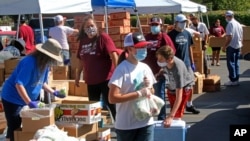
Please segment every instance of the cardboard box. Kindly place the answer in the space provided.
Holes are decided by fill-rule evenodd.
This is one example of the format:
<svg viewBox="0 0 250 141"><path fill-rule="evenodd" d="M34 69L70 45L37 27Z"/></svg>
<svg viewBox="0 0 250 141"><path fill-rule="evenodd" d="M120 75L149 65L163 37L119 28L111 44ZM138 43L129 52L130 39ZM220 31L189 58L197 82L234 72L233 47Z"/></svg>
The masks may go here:
<svg viewBox="0 0 250 141"><path fill-rule="evenodd" d="M194 36L193 39L193 47L194 45L193 51L201 51L202 49L202 45L201 41L202 43L202 38L201 38L198 36Z"/></svg>
<svg viewBox="0 0 250 141"><path fill-rule="evenodd" d="M118 48L123 48L123 44L125 44L121 41L114 41L114 43L117 49Z"/></svg>
<svg viewBox="0 0 250 141"><path fill-rule="evenodd" d="M140 23L141 25L145 25L149 24L149 20L147 16L142 17L138 18L140 19Z"/></svg>
<svg viewBox="0 0 250 141"><path fill-rule="evenodd" d="M5 73L6 74L11 74L13 70L14 70L21 59L22 58L12 58L8 60L6 60L4 61Z"/></svg>
<svg viewBox="0 0 250 141"><path fill-rule="evenodd" d="M111 132L110 128L99 128L98 131L98 141L111 141Z"/></svg>
<svg viewBox="0 0 250 141"><path fill-rule="evenodd" d="M94 14L94 17L95 21L105 21L105 15L101 14ZM109 16L108 14L108 18L109 20Z"/></svg>
<svg viewBox="0 0 250 141"><path fill-rule="evenodd" d="M0 85L2 85L5 80L5 76L4 69L3 67L0 67Z"/></svg>
<svg viewBox="0 0 250 141"><path fill-rule="evenodd" d="M111 20L118 19L130 19L130 13L128 12L118 12L114 13L110 13L109 16L110 14L110 18Z"/></svg>
<svg viewBox="0 0 250 141"><path fill-rule="evenodd" d="M45 108L39 109L41 108L29 109L29 108L25 106L21 111L20 114L21 119L22 117L22 131L25 132L33 132L38 130L39 129L43 128L44 126L48 126L53 124L55 123L54 112L54 108Z"/></svg>
<svg viewBox="0 0 250 141"><path fill-rule="evenodd" d="M85 138L89 140L92 140L97 139L97 135L98 127L97 123L91 124L82 124L66 123L58 123L57 121L56 125L60 128L63 128L65 132L68 132L68 135L71 136L76 137Z"/></svg>
<svg viewBox="0 0 250 141"><path fill-rule="evenodd" d="M114 27L109 27L108 30L109 34L117 34L115 35L119 34L124 33L124 27L122 26L112 26Z"/></svg>
<svg viewBox="0 0 250 141"><path fill-rule="evenodd" d="M185 141L186 137L186 125L185 121L179 120L173 120L171 126L169 128L165 128L162 124L162 121L155 121L154 136L154 141Z"/></svg>
<svg viewBox="0 0 250 141"><path fill-rule="evenodd" d="M203 55L203 51L193 51L193 55L194 61L196 67L196 71L197 71L202 74L204 73L204 64Z"/></svg>
<svg viewBox="0 0 250 141"><path fill-rule="evenodd" d="M92 124L101 121L101 103L96 101L84 101L78 100L80 101L68 100L62 100L62 104L57 104L55 111L55 115L56 121L61 122L75 123L82 124Z"/></svg>
<svg viewBox="0 0 250 141"><path fill-rule="evenodd" d="M69 79L69 67L67 66L53 66L53 70L52 68L53 72L53 80L65 80Z"/></svg>
<svg viewBox="0 0 250 141"><path fill-rule="evenodd" d="M72 50L78 50L79 48L79 42L70 42L69 45L69 49Z"/></svg>
<svg viewBox="0 0 250 141"><path fill-rule="evenodd" d="M215 84L213 85L204 85L203 87L203 91L206 92L214 92L222 90L220 88L220 84Z"/></svg>
<svg viewBox="0 0 250 141"><path fill-rule="evenodd" d="M220 76L218 75L208 75L208 77L203 80L203 91L206 92L211 92L220 91L220 84L221 86L220 80Z"/></svg>
<svg viewBox="0 0 250 141"><path fill-rule="evenodd" d="M103 28L105 28L105 22L103 21L96 21L96 25L98 29Z"/></svg>
<svg viewBox="0 0 250 141"><path fill-rule="evenodd" d="M121 41L121 34L112 34L114 35L110 35L111 39L115 42L116 41Z"/></svg>
<svg viewBox="0 0 250 141"><path fill-rule="evenodd" d="M2 134L7 127L7 122L5 117L5 113L4 112L0 112L0 134Z"/></svg>
<svg viewBox="0 0 250 141"><path fill-rule="evenodd" d="M130 19L121 19L117 20L110 20L108 23L109 26L130 26L131 24L130 23Z"/></svg>
<svg viewBox="0 0 250 141"><path fill-rule="evenodd" d="M77 22L82 23L83 22L86 15L87 14L83 14L81 15L75 15L74 18L74 22Z"/></svg>
<svg viewBox="0 0 250 141"><path fill-rule="evenodd" d="M69 95L73 95L78 96L88 97L87 85L84 80L79 81L79 86L78 88L75 84L75 80L71 80L70 82L69 80Z"/></svg>
<svg viewBox="0 0 250 141"><path fill-rule="evenodd" d="M209 37L209 39L208 43L210 47L223 47L225 45L226 41L226 37Z"/></svg>
<svg viewBox="0 0 250 141"><path fill-rule="evenodd" d="M15 130L14 133L14 140L17 141L28 141L32 139L33 139L34 136L36 132L36 130L35 130L31 132L26 132L22 131L21 127L20 129Z"/></svg>
<svg viewBox="0 0 250 141"><path fill-rule="evenodd" d="M81 29L83 23L81 22L74 22L74 28L77 29Z"/></svg>
<svg viewBox="0 0 250 141"><path fill-rule="evenodd" d="M137 27L131 27L131 32L139 32L139 28Z"/></svg>
<svg viewBox="0 0 250 141"><path fill-rule="evenodd" d="M67 97L69 89L69 83L68 85L69 81L68 83L69 80L52 80L50 84L49 82L49 86L54 89L57 90L61 90L62 88L65 92Z"/></svg>
<svg viewBox="0 0 250 141"><path fill-rule="evenodd" d="M241 51L242 55L247 55L245 54L250 53L250 40L243 40L243 48L242 46Z"/></svg>
<svg viewBox="0 0 250 141"><path fill-rule="evenodd" d="M73 35L71 35L67 37L68 42L70 43L79 42L77 40L77 36Z"/></svg>
<svg viewBox="0 0 250 141"><path fill-rule="evenodd" d="M149 25L141 25L142 31L144 33L150 33L151 32L150 27Z"/></svg>
<svg viewBox="0 0 250 141"><path fill-rule="evenodd" d="M244 26L243 29L243 40L250 40L250 26Z"/></svg>
<svg viewBox="0 0 250 141"><path fill-rule="evenodd" d="M197 72L194 73L195 77L195 83L193 91L194 91L194 94L201 94L203 91L203 75L201 73Z"/></svg>

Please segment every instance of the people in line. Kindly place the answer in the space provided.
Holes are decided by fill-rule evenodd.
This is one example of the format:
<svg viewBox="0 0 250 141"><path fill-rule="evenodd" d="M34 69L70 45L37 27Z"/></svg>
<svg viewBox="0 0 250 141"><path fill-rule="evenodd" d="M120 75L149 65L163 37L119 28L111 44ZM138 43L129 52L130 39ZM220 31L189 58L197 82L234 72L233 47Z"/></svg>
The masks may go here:
<svg viewBox="0 0 250 141"><path fill-rule="evenodd" d="M162 46L164 47L159 48L156 53L157 59L157 64L162 68L161 72L162 70L166 75L166 81L167 95L169 100L170 106L170 112L163 122L165 127L170 127L173 120L180 120L183 116L183 114L185 110L186 104L189 98L192 93L192 87L194 83L193 75L194 74L189 72L184 62L180 59L174 55L174 52L171 47L167 46Z"/></svg>
<svg viewBox="0 0 250 141"><path fill-rule="evenodd" d="M151 42L147 42L142 34L135 32L126 35L124 39L124 52L120 55L119 60L119 64L116 68L109 82L109 89L110 87L109 96L109 102L115 104L116 104L116 110L117 114L116 117L115 126L117 137L117 141L153 141L154 129L154 122L153 117L147 117L144 119L138 120L135 116L133 108L138 100L142 98L150 96L152 93L152 86L156 81L152 71L149 66L141 61L145 59L147 55L147 51L146 47Z"/></svg>
<svg viewBox="0 0 250 141"><path fill-rule="evenodd" d="M214 24L210 29L210 35L216 37L223 37L225 35L225 31L223 26L220 25L220 21L221 20L217 19ZM220 62L219 64L220 59L220 55L221 47L211 47L212 49L212 55L211 66L217 65L215 66L220 66ZM216 65L215 63L216 60Z"/></svg>
<svg viewBox="0 0 250 141"><path fill-rule="evenodd" d="M234 17L234 12L230 10L227 10L225 14L225 18L227 22L226 31L226 42L222 49L223 52L226 52L227 62L227 66L229 73L229 81L224 84L227 86L235 86L239 85L239 65L240 49L242 48L243 36L243 30L242 26Z"/></svg>
<svg viewBox="0 0 250 141"><path fill-rule="evenodd" d="M202 43L203 59L203 63L204 63L203 65L205 77L209 76L208 75L208 68L207 59L206 50L208 46L208 40L209 32L206 25L205 24L205 23L199 21L198 17L193 16L191 19L192 23L190 27L191 28L199 32L200 32L200 36L202 39Z"/></svg>
<svg viewBox="0 0 250 141"><path fill-rule="evenodd" d="M182 60L185 64L189 73L192 74L194 80L194 75L193 70L194 72L196 68L195 67L194 61L192 48L191 46L193 43L192 37L190 33L186 30L185 31L187 19L185 15L181 14L178 14L175 18L175 29L174 29L168 33L169 36L172 40L175 46L176 50L175 56ZM187 103L186 110L187 112L191 112L194 114L199 114L200 112L200 111L196 109L194 105L193 106L192 97L193 93L191 93L189 99Z"/></svg>
<svg viewBox="0 0 250 141"><path fill-rule="evenodd" d="M175 50L175 48L173 43L169 36L164 32L162 32L162 23L163 25L161 18L157 17L152 17L149 23L151 32L146 35L145 38L148 41L152 43L147 47L147 54L146 58L142 62L146 63L150 67L154 74L156 74L159 72L160 68L157 64L157 60L155 56L156 51L162 46L164 45L168 45L173 48L174 52ZM157 78L157 82L154 86L155 92L155 94L161 98L165 101L166 100L165 91L165 78L163 75L159 75ZM166 107L163 107L161 110L160 114L158 116L158 120L162 120L165 119L166 115Z"/></svg>
<svg viewBox="0 0 250 141"><path fill-rule="evenodd" d="M18 38L20 38L24 40L25 42L25 54L27 55L33 52L35 49L34 33L32 28L26 23L26 19L25 15L22 15L20 21L20 25L18 33Z"/></svg>
<svg viewBox="0 0 250 141"><path fill-rule="evenodd" d="M83 79L86 82L88 91L88 97L90 101L100 101L100 96L102 93L102 98L104 101L104 105L106 105L110 111L113 119L115 120L116 115L115 106L114 104L110 104L108 100L108 94L109 90L108 83L118 62L118 57L117 50L113 41L107 33L103 32L99 33L99 31L95 22L95 21L91 15L87 15L84 19L78 38L78 41L80 41L78 50L77 55L78 60L79 58L78 68L78 72L75 81L76 85L79 85L80 78L82 72L83 74Z"/></svg>
<svg viewBox="0 0 250 141"><path fill-rule="evenodd" d="M33 52L26 56L20 61L15 69L8 79L4 83L1 95L2 101L7 122L7 127L6 141L14 141L14 130L21 128L21 121L20 112L23 107L27 105L31 108L38 108L39 101L37 101L40 94L41 89L44 89L46 92L51 93L60 98L64 98L65 94L61 93L60 91L56 91L49 87L47 83L48 78L49 68L58 61L62 62L61 50L62 48L60 44L54 39L50 39L43 44L36 45L36 51Z"/></svg>
<svg viewBox="0 0 250 141"><path fill-rule="evenodd" d="M69 65L70 63L70 54L69 50L70 48L68 42L67 37L71 35L76 35L80 32L79 31L78 29L74 29L70 27L66 26L64 26L64 17L62 15L59 15L55 16L55 26L50 28L49 31L49 38L52 38L58 41L62 47L62 51L64 63L64 65Z"/></svg>

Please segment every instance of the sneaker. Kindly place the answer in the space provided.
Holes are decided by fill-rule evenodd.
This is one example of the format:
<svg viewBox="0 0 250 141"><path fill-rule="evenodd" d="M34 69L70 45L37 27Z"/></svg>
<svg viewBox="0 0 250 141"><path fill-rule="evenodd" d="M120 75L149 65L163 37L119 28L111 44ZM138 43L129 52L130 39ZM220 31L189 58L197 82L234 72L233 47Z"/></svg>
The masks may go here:
<svg viewBox="0 0 250 141"><path fill-rule="evenodd" d="M216 63L216 66L220 66L220 63Z"/></svg>
<svg viewBox="0 0 250 141"><path fill-rule="evenodd" d="M194 114L199 114L200 112L201 111L197 110L193 105L189 107L187 105L186 108L187 113L188 112L192 112Z"/></svg>
<svg viewBox="0 0 250 141"><path fill-rule="evenodd" d="M239 84L239 82L238 81L232 82L233 81L229 81L223 84L226 86L238 86Z"/></svg>

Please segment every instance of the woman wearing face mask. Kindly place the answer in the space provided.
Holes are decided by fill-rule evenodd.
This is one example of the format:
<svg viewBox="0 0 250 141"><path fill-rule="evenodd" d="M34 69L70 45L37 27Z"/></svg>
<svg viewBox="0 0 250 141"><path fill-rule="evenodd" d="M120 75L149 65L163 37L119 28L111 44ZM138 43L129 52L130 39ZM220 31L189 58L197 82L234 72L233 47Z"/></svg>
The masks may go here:
<svg viewBox="0 0 250 141"><path fill-rule="evenodd" d="M149 43L145 39L142 34L134 32L136 33L130 33L125 36L124 42L124 46L125 50L120 56L119 60L119 64L115 70L109 82L109 89L110 87L109 95L109 99L110 103L116 104L116 110L117 112L115 126L117 137L117 141L153 141L153 134L154 129L153 124L154 124L153 117L149 117L141 120L138 120L133 110L133 106L138 98L146 97L151 95L151 91L152 85L155 81L154 75L148 65L144 63L140 62L147 56L147 52L146 47Z"/></svg>
<svg viewBox="0 0 250 141"><path fill-rule="evenodd" d="M161 31L162 26L162 22L161 18L157 17L152 17L149 24L151 32L145 36L146 40L152 43L151 45L147 47L147 56L143 62L147 64L152 70L154 74L159 73L157 72L161 69L160 68L156 63L155 53L161 46L168 45L173 48L174 52L175 50L175 48L173 43L169 36L164 32ZM155 92L156 95L164 100L165 100L165 78L162 76L158 76L157 78L157 82L154 86ZM165 107L163 107L159 115L158 116L158 120L162 120L165 118L166 114Z"/></svg>
<svg viewBox="0 0 250 141"><path fill-rule="evenodd" d="M114 43L107 33L99 33L95 22L92 16L86 16L81 27L78 39L80 42L78 51L77 56L79 60L78 67L78 71L75 82L78 87L81 74L83 71L83 79L87 84L88 92L88 96L90 101L100 101L100 96L102 93L102 99L104 100L104 104L107 105L111 113L113 119L115 119L116 112L115 109L115 105L108 102L108 93L109 89L108 86L108 82L113 73L114 69L117 65L118 57Z"/></svg>
<svg viewBox="0 0 250 141"><path fill-rule="evenodd" d="M186 66L184 62L180 59L174 56L174 53L172 49L168 46L164 46L157 50L156 54L157 60L157 64L161 67L163 72L164 72L166 79L166 83L167 93L170 104L171 109L169 115L165 118L164 122L164 126L169 128L171 124L173 119L177 120L182 118L186 105L187 101L192 93L192 86L194 83L193 74L188 71Z"/></svg>
<svg viewBox="0 0 250 141"><path fill-rule="evenodd" d="M185 31L186 23L187 19L185 15L181 14L178 14L175 18L175 29L168 33L168 34L174 43L176 50L175 56L182 60L185 64L190 74L192 74L194 80L193 70L194 72L195 70L195 66L193 57L193 53L191 45L193 44L193 42L191 34L186 30ZM192 112L194 114L198 114L201 112L193 106L192 99L192 95L190 95L190 97L187 103L186 111L188 112Z"/></svg>

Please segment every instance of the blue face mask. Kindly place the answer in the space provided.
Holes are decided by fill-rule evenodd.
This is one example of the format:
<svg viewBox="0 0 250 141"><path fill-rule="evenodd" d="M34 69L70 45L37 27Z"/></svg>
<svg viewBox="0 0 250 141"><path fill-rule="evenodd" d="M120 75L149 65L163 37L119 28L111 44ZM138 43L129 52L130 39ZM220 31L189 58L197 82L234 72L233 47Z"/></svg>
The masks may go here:
<svg viewBox="0 0 250 141"><path fill-rule="evenodd" d="M141 61L145 59L147 55L147 49L145 48L141 48L143 49L136 49L137 53L136 52L135 58L139 61Z"/></svg>
<svg viewBox="0 0 250 141"><path fill-rule="evenodd" d="M156 34L160 33L160 29L161 30L159 25L157 26L151 26L151 32L152 34Z"/></svg>

